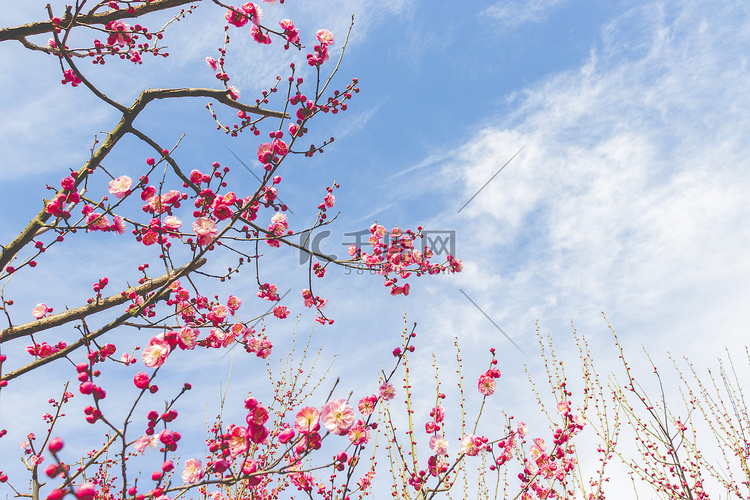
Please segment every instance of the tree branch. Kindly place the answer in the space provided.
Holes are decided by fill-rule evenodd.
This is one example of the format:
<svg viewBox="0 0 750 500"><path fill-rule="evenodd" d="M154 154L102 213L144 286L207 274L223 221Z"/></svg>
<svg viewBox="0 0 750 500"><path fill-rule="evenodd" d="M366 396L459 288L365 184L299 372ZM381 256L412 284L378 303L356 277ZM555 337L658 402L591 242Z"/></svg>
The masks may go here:
<svg viewBox="0 0 750 500"><path fill-rule="evenodd" d="M206 259L202 258L181 267L173 273L165 274L160 277L136 287L132 287L125 291L78 308L69 310L38 320L14 327L7 328L0 333L0 344L12 340L73 321L84 318L96 313L130 301L129 292L134 292L138 295L143 296L153 290L162 286L177 275L196 270L206 264Z"/></svg>
<svg viewBox="0 0 750 500"><path fill-rule="evenodd" d="M98 24L105 25L110 22L120 19L136 18L149 13L167 9L178 6L201 1L202 0L155 0L135 7L131 13L128 9L112 10L98 14L82 14L73 19L73 15L68 11L60 20L60 24L55 26L51 20L29 23L19 26L0 29L0 42L11 40L17 40L29 36L52 32L57 27L64 29L77 25L89 25Z"/></svg>

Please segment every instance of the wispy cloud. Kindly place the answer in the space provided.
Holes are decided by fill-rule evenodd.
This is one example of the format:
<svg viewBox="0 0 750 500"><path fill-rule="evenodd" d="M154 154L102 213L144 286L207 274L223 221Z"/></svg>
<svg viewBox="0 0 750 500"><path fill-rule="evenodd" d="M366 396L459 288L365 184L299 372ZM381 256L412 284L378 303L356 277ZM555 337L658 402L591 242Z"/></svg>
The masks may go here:
<svg viewBox="0 0 750 500"><path fill-rule="evenodd" d="M668 345L681 338L698 338L702 331L693 325L713 324L718 345L732 342L734 333L723 327L737 322L722 319L727 305L749 300L748 290L737 285L750 279L748 208L745 195L750 188L749 147L750 103L745 87L750 75L746 55L750 42L747 15L739 6L716 7L705 2L691 2L666 10L658 3L631 10L603 28L602 42L583 66L551 77L525 92L516 110L506 120L483 128L471 142L458 148L455 160L443 162L447 177L461 179L468 198L522 145L527 145L519 157L458 216L444 215L455 227L462 227L462 255L467 264L461 283L510 333L528 331L538 317L554 323L601 321L601 308L633 327L649 327L647 335Z"/></svg>
<svg viewBox="0 0 750 500"><path fill-rule="evenodd" d="M515 1L501 1L485 9L480 16L499 23L503 29L512 29L530 23L537 23L545 21L550 11L554 9L567 0L531 0L527 1L517 0Z"/></svg>

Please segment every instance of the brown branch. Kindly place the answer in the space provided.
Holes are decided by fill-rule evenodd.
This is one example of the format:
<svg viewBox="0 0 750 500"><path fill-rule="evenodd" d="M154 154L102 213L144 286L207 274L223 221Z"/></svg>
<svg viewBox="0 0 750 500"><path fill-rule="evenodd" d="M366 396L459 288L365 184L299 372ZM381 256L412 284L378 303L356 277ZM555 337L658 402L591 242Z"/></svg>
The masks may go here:
<svg viewBox="0 0 750 500"><path fill-rule="evenodd" d="M136 287L132 287L125 291L78 308L69 310L15 327L11 327L0 332L0 344L12 340L73 321L84 318L96 313L124 303L130 300L129 293L134 292L141 297L149 292L164 285L177 274L181 274L200 268L207 262L204 258L187 264L176 270L176 272L167 274Z"/></svg>
<svg viewBox="0 0 750 500"><path fill-rule="evenodd" d="M97 338L125 323L133 317L138 315L143 309L169 297L166 288L167 283L183 276L192 270L192 266L199 266L205 264L205 259L198 259L182 267L175 273L169 274L166 280L162 283L162 287L159 292L146 299L135 312L126 312L94 332L88 334L57 352L47 357L38 359L31 363L21 368L0 377L0 380L11 380L62 357L64 357L81 347L89 344Z"/></svg>
<svg viewBox="0 0 750 500"><path fill-rule="evenodd" d="M185 88L181 89L147 89L140 96L147 102L156 99L176 98L187 97L209 97L229 107L251 113L267 117L280 118L289 118L289 115L284 112L264 109L257 106L252 106L230 99L228 90L201 88Z"/></svg>
<svg viewBox="0 0 750 500"><path fill-rule="evenodd" d="M61 18L58 27L65 29L78 25L93 25L98 24L105 25L110 22L120 19L136 18L149 13L163 10L191 3L195 3L202 0L155 0L134 7L133 12L129 12L128 9L112 10L98 14L82 14L73 19L72 13L68 12ZM19 40L24 37L52 32L56 27L51 20L29 23L19 26L0 29L0 42L10 40Z"/></svg>

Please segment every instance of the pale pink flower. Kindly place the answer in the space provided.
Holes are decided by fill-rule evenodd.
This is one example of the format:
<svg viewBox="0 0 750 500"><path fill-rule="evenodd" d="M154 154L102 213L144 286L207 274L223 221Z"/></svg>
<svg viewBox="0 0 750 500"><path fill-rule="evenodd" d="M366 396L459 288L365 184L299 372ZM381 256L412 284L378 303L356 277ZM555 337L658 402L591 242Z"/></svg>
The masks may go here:
<svg viewBox="0 0 750 500"><path fill-rule="evenodd" d="M174 216L169 216L164 219L162 226L163 228L169 231L177 231L182 225L182 221L178 218Z"/></svg>
<svg viewBox="0 0 750 500"><path fill-rule="evenodd" d="M358 446L363 445L368 443L370 439L369 428L363 425L365 424L360 420L351 427L347 434L350 441L353 445Z"/></svg>
<svg viewBox="0 0 750 500"><path fill-rule="evenodd" d="M295 419L294 428L301 433L308 433L317 431L319 428L320 413L315 407L303 407L298 413Z"/></svg>
<svg viewBox="0 0 750 500"><path fill-rule="evenodd" d="M531 446L529 450L532 460L536 461L540 459L544 454L545 449L546 451L546 444L542 438L537 438L533 440L535 444Z"/></svg>
<svg viewBox="0 0 750 500"><path fill-rule="evenodd" d="M358 408L361 414L365 416L369 416L373 413L375 409L375 405L377 402L377 398L374 394L365 397L360 400L358 404Z"/></svg>
<svg viewBox="0 0 750 500"><path fill-rule="evenodd" d="M125 230L126 230L125 221L123 217L119 216L114 216L112 226L111 224L111 229L119 234L124 234Z"/></svg>
<svg viewBox="0 0 750 500"><path fill-rule="evenodd" d="M338 435L346 435L352 426L355 420L355 414L353 408L343 399L336 399L330 401L322 406L320 416L322 422L324 427L331 432Z"/></svg>
<svg viewBox="0 0 750 500"><path fill-rule="evenodd" d="M41 303L36 306L32 309L32 314L34 318L39 319L44 318L49 310L45 303Z"/></svg>
<svg viewBox="0 0 750 500"><path fill-rule="evenodd" d="M334 206L335 202L335 198L333 194L329 193L324 199L324 204L325 202L326 207L331 208Z"/></svg>
<svg viewBox="0 0 750 500"><path fill-rule="evenodd" d="M204 475L201 460L195 459L188 459L184 465L184 469L181 475L182 480L188 484L193 484L201 480Z"/></svg>
<svg viewBox="0 0 750 500"><path fill-rule="evenodd" d="M158 368L165 362L170 352L171 348L168 342L164 339L164 335L160 334L150 339L149 344L145 349L142 355L142 358L146 366L152 368Z"/></svg>
<svg viewBox="0 0 750 500"><path fill-rule="evenodd" d="M159 445L159 441L155 435L150 435L145 434L139 438L135 440L134 445L137 452L141 454L144 454L146 447L150 448L153 450L157 449Z"/></svg>
<svg viewBox="0 0 750 500"><path fill-rule="evenodd" d="M380 396L385 400L390 400L394 398L396 393L395 387L391 383L385 382L380 386L379 391Z"/></svg>
<svg viewBox="0 0 750 500"><path fill-rule="evenodd" d="M133 183L131 178L127 176L123 175L109 182L108 187L108 192L120 200L129 194Z"/></svg>
<svg viewBox="0 0 750 500"><path fill-rule="evenodd" d="M320 29L322 30L317 31L316 36L322 45L329 46L334 44L334 36L329 30L325 29Z"/></svg>
<svg viewBox="0 0 750 500"><path fill-rule="evenodd" d="M205 217L200 217L192 224L193 231L198 237L198 243L203 246L208 245L217 233L218 229L214 221Z"/></svg>
<svg viewBox="0 0 750 500"><path fill-rule="evenodd" d="M568 415L570 412L571 407L571 403L568 401L562 401L557 404L557 410L558 414L563 415Z"/></svg>
<svg viewBox="0 0 750 500"><path fill-rule="evenodd" d="M526 436L528 432L528 428L525 422L519 422L517 425L517 429L519 437L522 439Z"/></svg>
<svg viewBox="0 0 750 500"><path fill-rule="evenodd" d="M243 427L231 425L227 429L229 436L227 443L231 453L235 456L244 453L248 447L248 439L247 430Z"/></svg>
<svg viewBox="0 0 750 500"><path fill-rule="evenodd" d="M449 444L448 440L444 436L432 435L429 441L429 447L435 454L440 455L447 455L447 452Z"/></svg>

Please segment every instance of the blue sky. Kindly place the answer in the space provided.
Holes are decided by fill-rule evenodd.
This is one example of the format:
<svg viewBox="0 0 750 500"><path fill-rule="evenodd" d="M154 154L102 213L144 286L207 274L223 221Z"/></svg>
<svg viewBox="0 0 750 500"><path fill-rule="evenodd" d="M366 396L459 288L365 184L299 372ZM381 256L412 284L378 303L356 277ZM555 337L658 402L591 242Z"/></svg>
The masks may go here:
<svg viewBox="0 0 750 500"><path fill-rule="evenodd" d="M279 195L290 203L294 227L308 225L327 184L338 180L337 207L342 211L322 249L343 255L345 234L373 223L455 231L457 254L466 264L462 275L412 280L411 296L390 298L377 277L349 276L333 268L317 292L332 299L328 311L337 324L315 331L312 342L334 352L382 352L381 361L399 341L403 313L419 324L418 359L427 364L423 376L429 387L431 352L450 364L454 336L458 336L466 359L484 366L488 346L497 347L502 375L497 394L519 414L534 412L524 381L523 363L538 377L543 371L535 336L536 321L555 338L560 353L575 363L571 321L588 339L605 366L615 355L601 311L605 312L640 367L641 345L663 365L668 351L703 368L727 350L742 352L750 318L750 237L747 193L750 188L750 100L747 96L749 32L748 8L740 1L604 2L550 0L456 3L416 1L355 2L287 1L285 6L266 6L266 20L293 18L306 36L325 26L342 42L352 12L356 23L338 77L339 88L356 76L362 89L345 113L320 120L316 142L333 134L337 140L323 155L286 164ZM117 118L80 89L60 85L55 59L6 43L0 46L0 110L0 168L3 178L0 210L7 214L0 235L7 242L39 208L45 182L52 184L86 158L94 132L111 129ZM107 93L127 103L145 86L216 86L203 60L221 44L221 12L204 4L165 39L174 55L134 68L113 62L102 68L86 68ZM216 132L202 101L157 104L139 123L169 146L186 134L174 157L188 168L206 168L214 160L231 167L237 183L254 181L226 148L230 148L260 173L253 156L258 142L248 135L234 140ZM277 47L264 51L235 31L230 48L230 74L244 96L254 96L285 69L289 55ZM35 271L50 287L84 299L101 270L87 267L88 253L50 256L51 265ZM296 298L287 303L296 313L302 309L296 294L307 280L296 255L288 252L267 263L265 273ZM377 376L378 361L365 368L360 357L340 356L333 371L357 385ZM106 253L126 277L129 246L109 234L96 236L94 254ZM149 151L134 142L109 160L110 169L134 175ZM0 12L3 27L44 17L43 2L24 2ZM41 301L62 309L54 295L39 299L37 282L15 280L18 310ZM469 296L529 357L522 355L465 296ZM77 271L61 278L55 266L72 261ZM252 279L233 284L229 288L252 295ZM289 327L269 324L282 345ZM300 330L305 332L311 318L303 315ZM517 152L502 172L491 178Z"/></svg>

